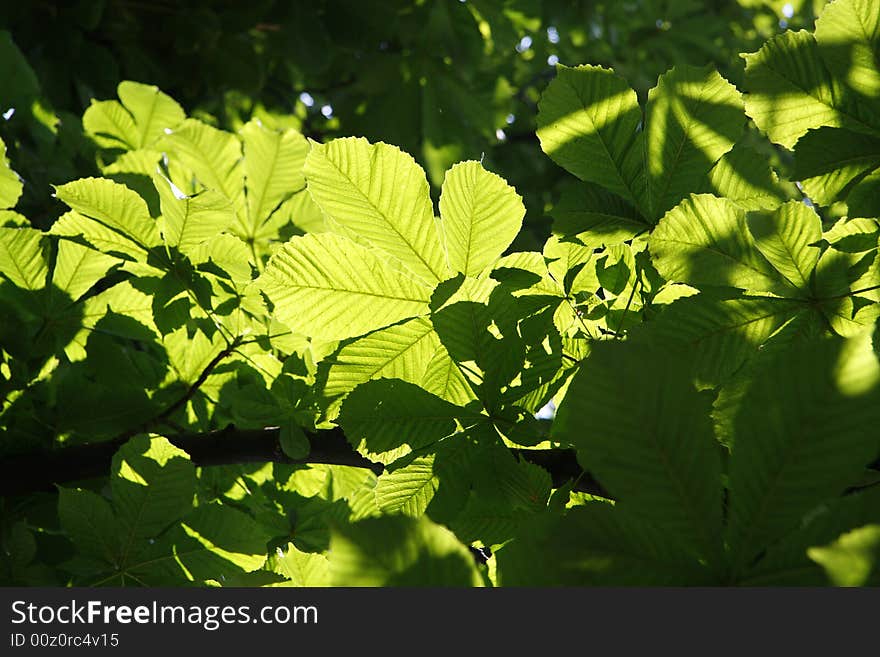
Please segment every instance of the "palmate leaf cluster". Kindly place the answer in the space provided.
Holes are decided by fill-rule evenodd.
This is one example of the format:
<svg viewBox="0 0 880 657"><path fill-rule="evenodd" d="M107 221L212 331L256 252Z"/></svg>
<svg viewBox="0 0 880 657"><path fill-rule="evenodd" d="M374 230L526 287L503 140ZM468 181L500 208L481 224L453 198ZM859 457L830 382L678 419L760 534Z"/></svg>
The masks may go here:
<svg viewBox="0 0 880 657"><path fill-rule="evenodd" d="M275 586L720 585L876 585L880 576L880 501L876 465L880 452L880 268L871 140L877 114L880 17L870 1L835 0L810 31L785 32L746 57L745 77L736 86L711 66L677 64L642 95L610 68L560 65L537 105L537 136L547 157L572 175L552 208L552 235L536 250L515 247L529 214L522 195L486 162L468 160L425 168L397 145L358 136L319 141L257 117L224 131L191 115L158 87L125 80L114 97L93 101L81 118L98 174L54 185L65 212L44 231L14 209L23 191L14 160L0 170L0 292L1 454L4 459L110 441L118 445L108 476L63 483L55 491L3 498L1 581L18 584ZM284 455L267 462L197 466L178 442L199 435L242 439L247 431L275 432ZM307 464L341 431L353 453L374 466ZM568 478L544 459L572 451L583 472ZM793 166L775 167L762 136L793 152Z"/></svg>

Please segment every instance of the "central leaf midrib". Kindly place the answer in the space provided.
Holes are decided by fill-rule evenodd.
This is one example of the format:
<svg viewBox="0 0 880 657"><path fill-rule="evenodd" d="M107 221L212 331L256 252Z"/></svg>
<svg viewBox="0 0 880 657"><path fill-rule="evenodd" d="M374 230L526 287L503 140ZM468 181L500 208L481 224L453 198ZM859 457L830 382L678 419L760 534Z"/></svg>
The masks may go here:
<svg viewBox="0 0 880 657"><path fill-rule="evenodd" d="M619 181L630 195L630 199L637 208L639 204L638 198L630 182L623 177L623 170L613 156L605 139L601 132L597 127L594 119L588 109L589 106L579 92L577 88L572 85L574 91L576 96L580 102L584 111L584 115L589 119L594 134L604 150L606 155L613 166L614 171L617 176ZM632 142L626 149L622 156L624 160L632 147ZM637 130L632 139L635 139L639 133ZM633 91L629 88L628 91Z"/></svg>

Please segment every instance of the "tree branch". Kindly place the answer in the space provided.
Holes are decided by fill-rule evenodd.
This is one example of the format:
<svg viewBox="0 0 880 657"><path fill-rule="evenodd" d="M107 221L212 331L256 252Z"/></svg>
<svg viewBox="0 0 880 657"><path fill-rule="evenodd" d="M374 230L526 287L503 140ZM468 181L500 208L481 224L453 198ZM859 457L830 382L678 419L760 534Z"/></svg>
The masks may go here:
<svg viewBox="0 0 880 657"><path fill-rule="evenodd" d="M352 448L341 429L337 428L309 434L311 450L305 459L289 459L281 449L278 428L247 430L231 427L202 434L185 434L169 437L170 442L188 453L195 464L201 466L272 462L294 464L331 464L367 468L379 475L385 470L382 464L369 461ZM5 458L0 463L0 496L18 495L41 491L52 491L55 485L109 474L112 457L130 436L125 435L104 442L64 447ZM560 486L572 479L578 481L574 489L608 497L607 492L588 474L583 472L577 462L574 451L565 449L540 450L518 449L513 451L524 460L544 468L551 474L554 486Z"/></svg>

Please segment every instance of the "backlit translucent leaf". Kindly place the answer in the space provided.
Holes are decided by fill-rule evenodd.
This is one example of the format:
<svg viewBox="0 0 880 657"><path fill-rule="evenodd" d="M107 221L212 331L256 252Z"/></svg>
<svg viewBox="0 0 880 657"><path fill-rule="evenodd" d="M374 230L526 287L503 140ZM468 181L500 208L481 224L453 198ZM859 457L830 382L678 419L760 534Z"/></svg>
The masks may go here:
<svg viewBox="0 0 880 657"><path fill-rule="evenodd" d="M394 470L380 475L376 488L377 503L384 513L392 514L399 513L412 517L418 517L424 514L440 483L433 470L434 454L414 459L413 461Z"/></svg>
<svg viewBox="0 0 880 657"><path fill-rule="evenodd" d="M852 340L815 340L799 343L777 354L754 374L743 393L732 388L722 394L715 417L720 433L732 436L729 476L730 496L727 541L735 564L742 569L765 546L797 527L803 517L822 502L838 495L857 478L864 466L877 455L880 443L876 428L880 422L880 366L867 338L863 336ZM723 395L734 395L734 403L725 405Z"/></svg>
<svg viewBox="0 0 880 657"><path fill-rule="evenodd" d="M185 252L192 252L201 244L215 237L229 227L236 218L228 200L219 192L209 189L194 195L177 199L167 180L157 176L154 180L161 199L163 234L167 245L177 247Z"/></svg>
<svg viewBox="0 0 880 657"><path fill-rule="evenodd" d="M749 93L745 97L746 112L763 132L776 142L790 149L809 129L823 126L842 127L870 134L877 130L864 120L864 114L853 108L851 102L844 104L840 80L831 76L822 60L822 52L812 34L802 30L785 32L768 41L758 52L744 55L746 62L746 88Z"/></svg>
<svg viewBox="0 0 880 657"><path fill-rule="evenodd" d="M644 175L642 167L642 135L639 131L642 115L635 93L624 80L607 69L589 65L572 68L560 65L557 69L557 77L548 85L541 98L537 120L538 134L542 148L554 161L582 180L596 183L619 195L637 207L643 207L644 193Z"/></svg>
<svg viewBox="0 0 880 657"><path fill-rule="evenodd" d="M17 287L30 290L39 290L45 286L48 269L43 241L43 234L38 230L30 228L0 228L0 272L8 278Z"/></svg>
<svg viewBox="0 0 880 657"><path fill-rule="evenodd" d="M300 133L290 130L279 132L269 130L257 121L250 121L241 128L240 133L243 140L244 158L244 172L247 188L248 235L253 236L261 224L265 222L283 200L302 189L306 185L302 170L309 148L308 142Z"/></svg>
<svg viewBox="0 0 880 657"><path fill-rule="evenodd" d="M302 552L295 547L291 542L284 548L278 548L275 555L270 555L271 570L285 577L290 580L289 585L299 587L329 586L329 565L327 557L323 554Z"/></svg>
<svg viewBox="0 0 880 657"><path fill-rule="evenodd" d="M457 164L447 172L443 185L440 201L440 212L445 232L450 268L470 276L475 276L498 259L519 232L525 212L521 197L500 177L485 170L479 162L470 161Z"/></svg>
<svg viewBox="0 0 880 657"><path fill-rule="evenodd" d="M83 115L83 127L89 135L101 148L131 150L136 149L139 141L139 133L131 114L118 102L113 100L105 101L97 101L93 99Z"/></svg>
<svg viewBox="0 0 880 657"><path fill-rule="evenodd" d="M578 451L578 459L618 501L643 519L678 536L706 559L717 562L721 554L721 460L709 417L710 399L700 394L691 383L689 364L684 352L671 349L660 350L633 342L594 348L585 364L574 377L554 421L552 433L554 439L574 445Z"/></svg>
<svg viewBox="0 0 880 657"><path fill-rule="evenodd" d="M862 96L875 100L880 99L880 66L877 61L880 50L880 6L871 0L840 0L827 5L816 22L815 37L819 43L821 54L830 72Z"/></svg>
<svg viewBox="0 0 880 657"><path fill-rule="evenodd" d="M333 586L446 587L460 587L481 586L481 580L470 553L449 530L423 517L417 520L401 516L385 516L378 518L371 518L346 526L338 526L332 531L329 555L331 578Z"/></svg>
<svg viewBox="0 0 880 657"><path fill-rule="evenodd" d="M820 310L834 331L843 336L853 336L871 327L880 313L880 263L877 259L877 250L851 252L829 247L820 257L815 270L812 289L816 298L821 300ZM854 291L859 291L859 295L854 295Z"/></svg>
<svg viewBox="0 0 880 657"><path fill-rule="evenodd" d="M349 441L363 454L372 460L384 463L389 463L415 449L425 447L452 435L460 430L457 419L462 418L477 422L480 417L429 393L414 384L392 379L380 379L362 384L349 395L343 404L339 421Z"/></svg>
<svg viewBox="0 0 880 657"><path fill-rule="evenodd" d="M272 258L258 281L259 286L274 303L276 316L296 331L313 337L331 340L357 336L411 317L426 313L432 290L388 266L371 251L346 238L328 233L293 238Z"/></svg>
<svg viewBox="0 0 880 657"><path fill-rule="evenodd" d="M426 366L423 379L418 383L425 390L443 399L459 406L465 406L470 402L477 399L476 395L460 369L449 355L445 347L440 345Z"/></svg>
<svg viewBox="0 0 880 657"><path fill-rule="evenodd" d="M709 173L707 181L707 191L719 197L725 197L747 210L770 209L774 208L784 201L786 196L777 176L770 166L766 158L751 147L736 145L718 161Z"/></svg>
<svg viewBox="0 0 880 657"><path fill-rule="evenodd" d="M447 262L442 237L434 218L427 181L424 172L409 155L385 143L371 144L363 138L343 138L324 144L314 144L306 160L305 169L309 192L320 207L332 220L361 240L391 256L416 276L431 284L446 278Z"/></svg>
<svg viewBox="0 0 880 657"><path fill-rule="evenodd" d="M649 247L654 265L663 277L670 281L681 282L696 286L729 286L747 289L773 291L781 285L781 277L759 252L746 227L744 212L732 202L709 195L692 195L665 215L649 238Z"/></svg>
<svg viewBox="0 0 880 657"><path fill-rule="evenodd" d="M59 240L55 266L52 281L54 286L68 295L71 301L75 301L105 275L110 268L119 263L118 259L68 240Z"/></svg>
<svg viewBox="0 0 880 657"><path fill-rule="evenodd" d="M829 205L839 198L846 195L846 188L856 179L880 166L880 138L836 128L823 127L808 131L795 146L795 163L792 176L801 182L807 197L821 205Z"/></svg>
<svg viewBox="0 0 880 657"><path fill-rule="evenodd" d="M159 199L153 180L160 168L160 163L164 156L160 151L146 149L125 152L116 159L112 163L102 167L101 171L103 176L124 185L138 194L147 202L151 215L155 217L160 214Z"/></svg>
<svg viewBox="0 0 880 657"><path fill-rule="evenodd" d="M185 113L177 102L154 86L131 81L123 81L118 85L117 92L121 102L113 101L93 101L83 116L83 125L85 129L99 145L105 148L122 148L126 150L134 150L148 146L164 135L166 130L173 129L185 119Z"/></svg>
<svg viewBox="0 0 880 657"><path fill-rule="evenodd" d="M752 213L747 219L748 226L758 249L793 288L804 294L808 293L812 273L820 256L820 250L817 244L822 238L822 227L820 218L813 209L798 201L790 201L771 213Z"/></svg>
<svg viewBox="0 0 880 657"><path fill-rule="evenodd" d="M346 394L360 384L372 379L385 378L395 378L419 384L430 359L440 344L430 322L423 318L414 318L368 334L342 347L333 358L323 393L332 398Z"/></svg>
<svg viewBox="0 0 880 657"><path fill-rule="evenodd" d="M235 135L221 131L190 117L168 134L160 143L169 150L172 161L190 170L201 184L222 194L230 201L236 213L238 221L236 226L242 237L247 237L249 232L243 231L246 214L244 191L244 168L242 164L242 144Z"/></svg>
<svg viewBox="0 0 880 657"><path fill-rule="evenodd" d="M124 556L137 540L155 536L191 509L195 490L195 468L186 453L172 445L165 438L141 436L127 442L114 456L111 471L111 487L121 535Z"/></svg>
<svg viewBox="0 0 880 657"><path fill-rule="evenodd" d="M84 242L90 245L97 251L122 257L130 261L135 260L146 261L148 251L137 242L100 222L89 218L75 211L71 210L63 214L51 227L49 234Z"/></svg>
<svg viewBox="0 0 880 657"><path fill-rule="evenodd" d="M124 106L132 115L137 126L138 140L134 147L141 148L154 142L164 134L166 130L171 130L185 119L185 113L177 102L154 86L130 81L122 81L118 87L118 95Z"/></svg>
<svg viewBox="0 0 880 657"><path fill-rule="evenodd" d="M873 524L858 528L844 534L831 544L823 547L813 547L808 550L809 557L824 567L832 583L837 586L880 586L880 524Z"/></svg>
<svg viewBox="0 0 880 657"><path fill-rule="evenodd" d="M647 109L646 158L650 196L651 216L658 218L697 188L717 160L731 149L745 127L745 119L741 97L737 89L709 67L678 66L660 77L658 84L649 92Z"/></svg>
<svg viewBox="0 0 880 657"><path fill-rule="evenodd" d="M23 184L16 173L9 166L6 156L6 146L2 139L0 139L0 208L10 208L15 206L21 194L23 188Z"/></svg>
<svg viewBox="0 0 880 657"><path fill-rule="evenodd" d="M156 542L131 561L126 571L147 585L179 585L190 580L201 584L206 580L219 580L239 573L255 571L265 563L268 537L267 530L245 513L230 506L217 503L200 505Z"/></svg>
<svg viewBox="0 0 880 657"><path fill-rule="evenodd" d="M706 292L695 296L679 299L668 305L662 313L650 322L650 335L662 341L669 341L682 345L694 358L694 374L701 385L716 386L736 372L746 360L753 356L778 329L800 312L806 311L806 305L786 300L769 297L756 297L745 299L719 299Z"/></svg>
<svg viewBox="0 0 880 657"><path fill-rule="evenodd" d="M129 238L139 246L146 249L160 244L160 237L154 221L151 217L146 204L140 196L123 185L104 178L86 178L55 187L56 196L80 214L96 220L115 231Z"/></svg>
<svg viewBox="0 0 880 657"><path fill-rule="evenodd" d="M652 224L648 223L631 204L595 185L586 184L564 186L560 199L550 211L554 219L553 230L554 234L568 236L577 235L580 241L589 246L599 246L603 244L617 244L649 229Z"/></svg>

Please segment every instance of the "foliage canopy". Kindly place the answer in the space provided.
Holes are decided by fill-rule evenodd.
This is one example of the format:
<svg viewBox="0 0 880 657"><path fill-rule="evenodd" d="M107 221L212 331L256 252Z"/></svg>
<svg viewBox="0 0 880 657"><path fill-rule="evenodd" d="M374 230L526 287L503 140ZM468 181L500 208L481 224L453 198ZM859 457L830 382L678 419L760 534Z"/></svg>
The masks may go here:
<svg viewBox="0 0 880 657"><path fill-rule="evenodd" d="M25 12L9 11L0 36L3 123L0 127L0 434L2 584L281 586L876 585L880 582L880 205L880 9L870 0L836 0L826 6L741 0L717 9L696 2L578 3L546 1L388 2L375 12L342 1L229 3L204 0L183 11L161 1L144 5L178 27L153 34L153 16L125 3L80 3L39 26ZM37 28L58 32L53 46L35 46ZM59 65L60 48L70 48L72 67Z"/></svg>

